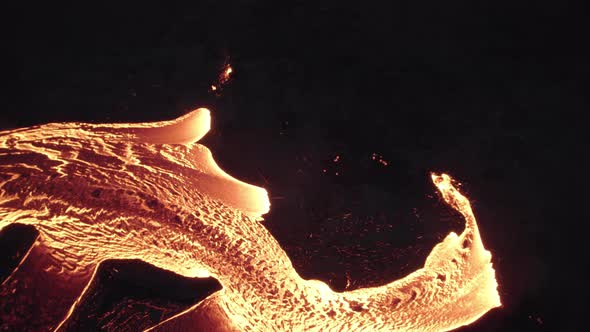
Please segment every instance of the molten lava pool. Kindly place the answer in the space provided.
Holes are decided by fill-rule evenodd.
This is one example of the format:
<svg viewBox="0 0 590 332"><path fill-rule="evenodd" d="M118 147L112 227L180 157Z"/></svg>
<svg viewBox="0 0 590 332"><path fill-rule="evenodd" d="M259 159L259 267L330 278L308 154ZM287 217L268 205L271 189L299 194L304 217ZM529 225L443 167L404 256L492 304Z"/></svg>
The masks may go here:
<svg viewBox="0 0 590 332"><path fill-rule="evenodd" d="M382 286L335 293L322 281L301 279L283 249L261 223L270 206L266 190L234 179L217 166L210 151L198 142L210 129L210 111L199 109L175 120L154 123L112 124L59 123L0 132L0 229L14 223L33 225L40 235L21 263L0 288L0 330L67 330L68 317L75 311L101 263L108 259L137 259L186 277L215 277L223 288L191 308L152 327L152 331L174 330L179 326L194 326L196 330L237 331L446 331L471 323L493 308L501 305L490 254L483 245L469 201L455 187L447 174L432 174L432 180L445 202L464 216L465 228L461 234L450 233L432 249L423 267L401 279Z"/></svg>

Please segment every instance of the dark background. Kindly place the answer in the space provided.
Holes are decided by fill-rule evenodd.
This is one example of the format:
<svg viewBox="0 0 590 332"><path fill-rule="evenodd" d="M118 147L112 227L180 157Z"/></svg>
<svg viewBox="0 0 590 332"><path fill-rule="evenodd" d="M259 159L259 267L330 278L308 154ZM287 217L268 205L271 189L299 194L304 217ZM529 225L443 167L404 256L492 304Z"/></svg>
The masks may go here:
<svg viewBox="0 0 590 332"><path fill-rule="evenodd" d="M581 115L586 107L584 84L589 65L584 53L583 18L567 2L501 3L430 1L349 5L345 2L197 1L189 5L108 5L77 3L58 7L32 5L6 9L8 38L3 41L6 63L0 130L60 121L111 122L170 120L200 106L212 109L213 129L203 141L229 175L268 189L273 207L263 224L276 236L303 277L322 279L337 291L391 282L420 267L433 245L451 231L461 232L463 224L440 200L428 178L429 171L446 171L463 183L462 190L472 201L485 245L492 253L503 305L462 331L579 331L577 319L583 312L581 289L575 280L582 263L574 257L585 253L576 211L583 205L582 158L585 144L580 135L586 124ZM123 287L105 284L101 291L104 313L138 297L147 302L160 282L150 282L149 273L129 273ZM229 82L215 94L208 89L228 62L235 70ZM190 305L172 293L153 297L168 296L163 311ZM182 289L194 289L164 273L154 272L152 278L164 279ZM124 301L108 294L135 288ZM108 317L78 326L109 326ZM131 271L147 268L138 263L121 262Z"/></svg>

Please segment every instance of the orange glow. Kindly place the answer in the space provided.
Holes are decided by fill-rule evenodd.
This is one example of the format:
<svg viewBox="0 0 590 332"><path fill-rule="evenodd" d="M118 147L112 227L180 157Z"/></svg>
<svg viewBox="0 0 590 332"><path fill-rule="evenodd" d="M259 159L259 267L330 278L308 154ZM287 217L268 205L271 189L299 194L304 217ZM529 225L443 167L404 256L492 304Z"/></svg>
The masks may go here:
<svg viewBox="0 0 590 332"><path fill-rule="evenodd" d="M220 75L219 80L220 85L227 83L227 80L228 82L233 71L233 68L228 64Z"/></svg>
<svg viewBox="0 0 590 332"><path fill-rule="evenodd" d="M447 331L473 322L489 310L501 305L490 254L484 247L468 199L454 187L448 174L432 175L432 181L447 204L462 214L466 227L460 235L452 233L432 249L423 267L401 279L382 286L337 293L333 291L322 281L301 279L283 249L260 222L271 207L266 190L240 181L227 174L217 166L209 150L198 142L210 128L210 111L199 109L175 120L152 123L99 125L78 123L51 124L0 132L0 229L12 223L33 224L39 231L40 237L19 267L0 287L0 309L0 326L15 330L26 330L33 326L41 330L60 327L77 308L100 263L107 259L138 259L187 277L215 277L224 288L191 308L153 327L152 331L170 331L181 322L204 330L216 328L232 331L393 331ZM29 306L31 300L47 314L31 317L23 314ZM44 283L28 288L18 287L25 276L33 276ZM29 294L33 288L44 295L33 300L18 294Z"/></svg>
<svg viewBox="0 0 590 332"><path fill-rule="evenodd" d="M228 65L228 66L224 72L224 78L225 76L228 80L229 78L229 77L233 70L231 67L231 66Z"/></svg>
<svg viewBox="0 0 590 332"><path fill-rule="evenodd" d="M214 92L219 96L224 87L229 81L231 79L231 75L234 71L230 64L225 64L221 72L218 76L216 81L215 84L211 84L210 89L211 92Z"/></svg>

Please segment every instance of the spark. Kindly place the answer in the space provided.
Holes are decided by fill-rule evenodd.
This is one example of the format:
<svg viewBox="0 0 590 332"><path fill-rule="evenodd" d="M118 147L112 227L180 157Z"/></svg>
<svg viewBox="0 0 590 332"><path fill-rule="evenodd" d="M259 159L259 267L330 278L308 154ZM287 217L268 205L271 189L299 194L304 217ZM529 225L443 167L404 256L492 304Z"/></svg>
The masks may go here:
<svg viewBox="0 0 590 332"><path fill-rule="evenodd" d="M377 154L378 153L374 153L371 155L371 159L378 162L379 163L384 166L388 166L389 164L389 162L385 160L382 156Z"/></svg>
<svg viewBox="0 0 590 332"><path fill-rule="evenodd" d="M220 85L223 85L227 83L230 79L233 72L233 69L230 64L226 64L224 69L220 75L218 80Z"/></svg>
<svg viewBox="0 0 590 332"><path fill-rule="evenodd" d="M221 71L217 78L216 82L215 83L210 85L210 91L215 93L219 96L225 85L227 85L231 78L231 76L234 71L233 67L228 63L226 62L223 66Z"/></svg>

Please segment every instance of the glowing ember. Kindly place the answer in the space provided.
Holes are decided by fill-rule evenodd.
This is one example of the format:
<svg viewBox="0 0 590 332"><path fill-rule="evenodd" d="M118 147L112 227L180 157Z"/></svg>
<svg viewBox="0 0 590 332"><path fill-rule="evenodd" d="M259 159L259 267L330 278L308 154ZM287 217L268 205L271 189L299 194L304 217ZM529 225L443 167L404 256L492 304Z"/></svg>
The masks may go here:
<svg viewBox="0 0 590 332"><path fill-rule="evenodd" d="M0 132L0 229L12 223L33 224L40 232L39 238L19 267L0 287L0 328L14 330L44 330L54 328L67 320L80 301L99 264L106 259L138 259L187 277L215 276L224 288L192 308L158 325L153 329L163 331L182 326L193 326L205 330L216 328L239 331L410 330L425 331L448 330L470 323L500 303L490 253L485 250L468 200L455 189L448 175L432 175L432 180L448 204L462 214L467 225L461 235L452 233L434 247L422 268L401 279L380 287L368 288L341 293L334 292L322 281L301 279L278 243L260 222L270 206L266 190L239 181L224 173L215 163L209 150L196 142L210 129L209 110L200 109L175 120L155 123L98 125L77 123L53 124Z"/></svg>
<svg viewBox="0 0 590 332"><path fill-rule="evenodd" d="M218 81L219 81L219 85L223 85L227 83L228 82L233 71L232 67L228 64L227 64L222 72L219 76Z"/></svg>
<svg viewBox="0 0 590 332"><path fill-rule="evenodd" d="M375 153L373 153L371 157L371 159L380 163L381 165L386 166L389 164L382 156L379 156Z"/></svg>
<svg viewBox="0 0 590 332"><path fill-rule="evenodd" d="M230 76L233 71L232 67L229 65L227 65L225 69L221 75L220 82L223 83L227 82L230 78Z"/></svg>
<svg viewBox="0 0 590 332"><path fill-rule="evenodd" d="M226 63L223 67L222 71L217 78L217 81L213 84L210 85L210 92L214 92L218 95L220 94L223 89L223 88L229 81L233 72L233 69L230 64Z"/></svg>

